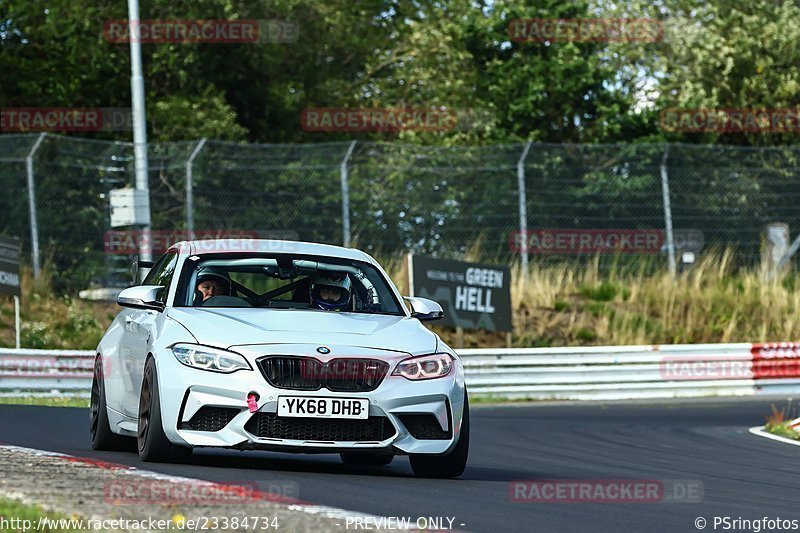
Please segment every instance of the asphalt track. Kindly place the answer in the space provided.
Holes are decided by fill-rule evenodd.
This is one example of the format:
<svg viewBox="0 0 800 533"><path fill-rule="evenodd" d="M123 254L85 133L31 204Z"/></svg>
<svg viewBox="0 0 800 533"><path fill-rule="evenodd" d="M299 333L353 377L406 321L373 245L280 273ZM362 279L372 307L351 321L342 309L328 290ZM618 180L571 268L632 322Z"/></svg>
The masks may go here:
<svg viewBox="0 0 800 533"><path fill-rule="evenodd" d="M397 458L389 467L357 467L341 465L338 456L216 451L197 452L189 464L142 464L134 453L92 451L87 436L88 413L86 409L0 405L0 442L120 463L165 473L220 482L254 482L259 486L288 482L295 484L303 501L381 516L404 517L452 517L457 530L484 532L529 531L696 531L695 518L707 519L706 531L723 531L722 524L713 525L714 516L757 520L763 517L800 520L800 448L748 434L748 427L762 423L772 404L786 405L786 399L692 400L627 403L584 403L496 406L473 406L471 459L463 477L453 480L414 479L406 458ZM703 484L702 500L696 503L516 503L509 498L509 485L513 480L692 480Z"/></svg>

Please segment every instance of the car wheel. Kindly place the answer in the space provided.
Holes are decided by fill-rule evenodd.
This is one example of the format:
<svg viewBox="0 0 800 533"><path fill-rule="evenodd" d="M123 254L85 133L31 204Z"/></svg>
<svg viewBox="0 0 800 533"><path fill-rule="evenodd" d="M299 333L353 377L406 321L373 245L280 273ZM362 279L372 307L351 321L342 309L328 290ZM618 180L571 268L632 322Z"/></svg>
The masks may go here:
<svg viewBox="0 0 800 533"><path fill-rule="evenodd" d="M412 470L417 477L442 478L459 477L465 470L468 456L469 444L469 433L470 429L468 396L465 390L462 426L458 442L453 450L445 455L411 455L409 459Z"/></svg>
<svg viewBox="0 0 800 533"><path fill-rule="evenodd" d="M125 450L130 448L130 439L112 432L109 424L106 400L104 388L102 358L98 355L95 360L90 401L90 439L92 448L96 450L117 451Z"/></svg>
<svg viewBox="0 0 800 533"><path fill-rule="evenodd" d="M347 465L381 466L389 465L394 460L394 454L378 454L350 453L344 452L339 454L342 462Z"/></svg>
<svg viewBox="0 0 800 533"><path fill-rule="evenodd" d="M157 373L153 357L148 357L145 366L139 406L137 440L139 457L146 462L179 462L188 458L191 454L191 449L174 445L168 439L163 430L160 408L160 398Z"/></svg>

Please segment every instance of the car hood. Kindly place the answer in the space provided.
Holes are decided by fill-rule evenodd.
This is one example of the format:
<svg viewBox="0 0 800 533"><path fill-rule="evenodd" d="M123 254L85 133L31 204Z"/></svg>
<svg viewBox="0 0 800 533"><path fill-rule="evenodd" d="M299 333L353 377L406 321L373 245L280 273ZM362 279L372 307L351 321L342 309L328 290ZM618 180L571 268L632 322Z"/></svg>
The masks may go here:
<svg viewBox="0 0 800 533"><path fill-rule="evenodd" d="M220 308L170 308L168 315L186 327L199 343L221 347L228 347L240 345L313 343L323 345L342 345L400 351L415 354L436 351L437 337L416 319L403 316L377 315L310 310L292 310Z"/></svg>

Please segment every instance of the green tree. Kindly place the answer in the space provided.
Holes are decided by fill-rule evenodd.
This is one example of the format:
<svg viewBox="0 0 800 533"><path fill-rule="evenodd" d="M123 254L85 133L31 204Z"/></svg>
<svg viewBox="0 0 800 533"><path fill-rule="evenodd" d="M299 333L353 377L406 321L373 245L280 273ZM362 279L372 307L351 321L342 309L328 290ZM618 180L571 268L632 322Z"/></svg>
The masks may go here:
<svg viewBox="0 0 800 533"><path fill-rule="evenodd" d="M635 0L621 5L601 1L618 16L647 16L663 19L664 38L654 46L643 47L640 43L621 43L612 48L625 63L618 68L630 81L631 86L650 87L651 120L658 125L660 111L672 108L685 109L767 109L796 108L800 102L800 71L796 68L800 61L800 6L794 0L756 0L745 2L730 0L666 0L656 3L644 0ZM673 134L662 132L663 138L693 142L760 145L797 144L797 131L789 133L699 133Z"/></svg>

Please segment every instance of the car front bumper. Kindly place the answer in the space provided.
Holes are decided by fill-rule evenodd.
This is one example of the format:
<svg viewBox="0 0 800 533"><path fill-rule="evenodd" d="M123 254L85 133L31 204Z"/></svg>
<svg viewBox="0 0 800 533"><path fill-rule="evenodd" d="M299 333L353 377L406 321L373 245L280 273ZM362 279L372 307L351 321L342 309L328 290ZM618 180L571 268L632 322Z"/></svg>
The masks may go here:
<svg viewBox="0 0 800 533"><path fill-rule="evenodd" d="M380 451L398 454L444 454L454 447L459 437L464 405L464 376L460 362L456 361L449 375L438 379L412 381L390 374L397 362L410 356L394 352L382 358L390 363L389 373L375 390L368 392L333 392L324 388L316 391L289 390L273 387L256 367L255 360L267 352L250 352L239 350L248 360L254 370L241 370L231 374L222 374L188 367L179 363L168 349L156 357L161 393L162 420L166 436L175 444L197 447L218 447L273 450L301 453L376 452ZM254 429L253 416L277 414L278 396L342 398L364 398L369 400L369 418L384 417L391 426L384 439L356 440L260 437ZM184 428L204 408L211 407L238 409L238 414L217 431L201 431ZM404 420L409 421L408 415L428 415L425 420L432 422L431 415L438 423L443 434L416 438ZM256 413L248 411L247 397L252 391L259 396ZM313 428L315 424L335 423L330 419L302 418L304 423ZM270 352L285 354L291 349L299 355L304 354L296 346L279 348L271 347ZM334 348L333 358L341 351Z"/></svg>

